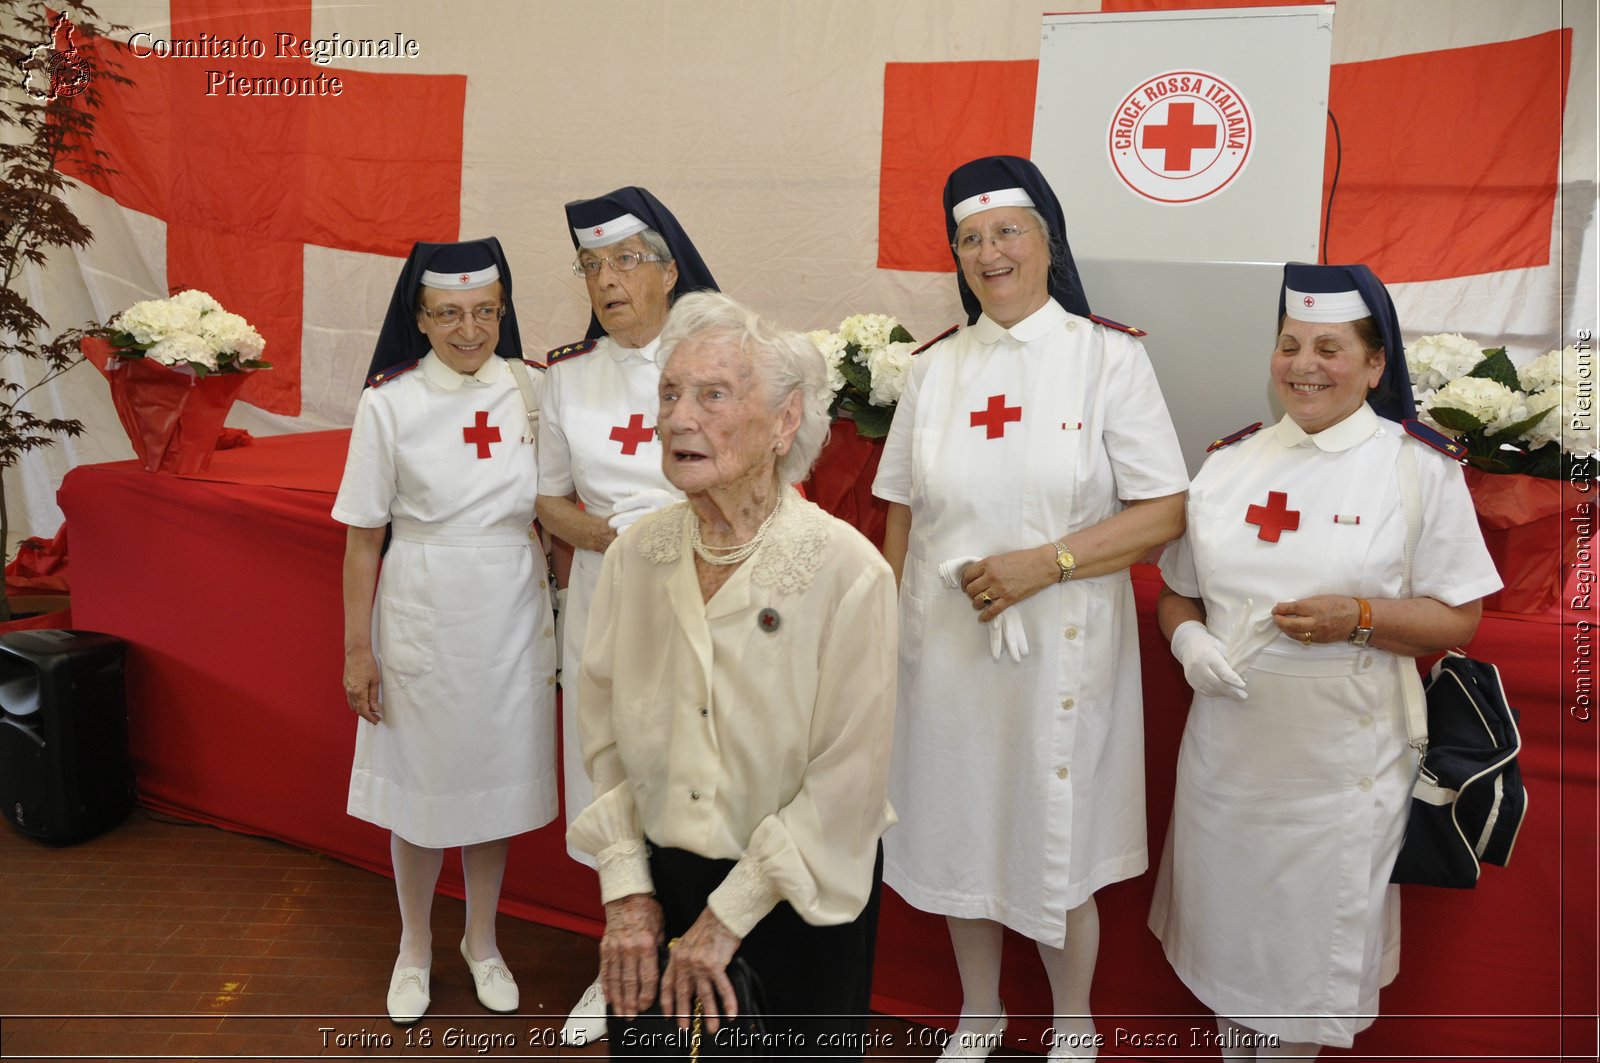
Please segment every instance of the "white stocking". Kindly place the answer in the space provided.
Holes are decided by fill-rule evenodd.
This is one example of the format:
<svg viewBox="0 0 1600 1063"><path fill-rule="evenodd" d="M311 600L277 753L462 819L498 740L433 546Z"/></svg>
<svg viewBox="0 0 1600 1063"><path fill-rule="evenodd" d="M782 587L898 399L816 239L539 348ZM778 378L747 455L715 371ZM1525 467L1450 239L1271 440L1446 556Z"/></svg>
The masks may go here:
<svg viewBox="0 0 1600 1063"><path fill-rule="evenodd" d="M402 923L402 928L397 967L419 967L426 970L431 968L432 953L431 930L431 905L443 857L443 850L420 847L406 841L397 834L391 833L391 856Z"/></svg>
<svg viewBox="0 0 1600 1063"><path fill-rule="evenodd" d="M1003 933L1002 925L993 921L946 917L964 996L958 1030L987 1033L992 1029L1002 1005L999 994Z"/></svg>
<svg viewBox="0 0 1600 1063"><path fill-rule="evenodd" d="M496 917L509 846L509 838L462 847L462 859L466 901L466 943L473 960L481 962L499 956L496 935Z"/></svg>
<svg viewBox="0 0 1600 1063"><path fill-rule="evenodd" d="M1088 1055L1089 1039L1095 1031L1090 1005L1090 991L1097 957L1100 930L1096 903L1092 895L1087 901L1066 913L1066 931L1063 947L1057 948L1038 942L1038 949L1051 986L1055 1016L1054 1027L1058 1035L1073 1035L1074 1050L1083 1055Z"/></svg>

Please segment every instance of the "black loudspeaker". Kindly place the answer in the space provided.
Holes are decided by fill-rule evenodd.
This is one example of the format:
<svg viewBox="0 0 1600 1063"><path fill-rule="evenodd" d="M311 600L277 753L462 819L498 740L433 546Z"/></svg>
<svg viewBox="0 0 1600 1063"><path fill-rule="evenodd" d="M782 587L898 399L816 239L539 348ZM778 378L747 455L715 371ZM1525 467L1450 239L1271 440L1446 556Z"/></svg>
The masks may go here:
<svg viewBox="0 0 1600 1063"><path fill-rule="evenodd" d="M0 633L0 811L21 832L49 843L64 844L85 840L120 823L132 808L135 782L129 757L124 675L125 642L111 635L65 630L35 630Z"/></svg>

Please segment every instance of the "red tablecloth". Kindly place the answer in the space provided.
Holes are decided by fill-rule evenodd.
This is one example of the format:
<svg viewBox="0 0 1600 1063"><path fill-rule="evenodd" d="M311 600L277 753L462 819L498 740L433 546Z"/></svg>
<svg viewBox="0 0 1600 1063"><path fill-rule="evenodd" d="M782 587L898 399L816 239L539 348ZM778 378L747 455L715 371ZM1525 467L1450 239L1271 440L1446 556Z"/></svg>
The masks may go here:
<svg viewBox="0 0 1600 1063"><path fill-rule="evenodd" d="M341 698L340 569L345 530L328 516L349 433L330 432L262 439L250 448L219 452L204 479L149 474L130 462L76 468L59 492L72 534L73 614L76 627L119 635L131 643L127 666L133 751L143 799L165 811L302 845L375 870L388 870L387 835L343 812L356 723ZM1592 646L1593 633L1556 622L1491 613L1469 651L1498 661L1521 716L1530 810L1510 869L1489 868L1475 892L1406 889L1401 975L1382 997L1383 1018L1357 1041L1357 1053L1383 1057L1481 1058L1516 1054L1595 1054L1598 723L1569 714L1578 661L1592 678L1593 655L1575 659L1573 646ZM1154 875L1145 875L1099 893L1103 930L1093 1003L1110 1055L1132 1058L1195 1054L1189 1030L1211 1030L1203 1009L1176 980L1144 922ZM905 1016L947 1014L959 1006L959 990L942 920L911 909L890 893L884 900L874 1006ZM552 925L596 934L600 912L593 873L566 858L559 823L515 841L505 886L506 911ZM1152 622L1157 576L1136 569L1146 694L1148 802L1152 861L1160 851L1169 814L1174 767L1188 693ZM1003 995L1013 1015L1047 1013L1050 995L1032 945L1013 937L1008 944ZM1042 1021L1017 1020L1018 1043L1036 1045ZM442 887L460 894L459 868L449 861ZM1136 1049L1135 1038L1173 1037L1177 1043Z"/></svg>

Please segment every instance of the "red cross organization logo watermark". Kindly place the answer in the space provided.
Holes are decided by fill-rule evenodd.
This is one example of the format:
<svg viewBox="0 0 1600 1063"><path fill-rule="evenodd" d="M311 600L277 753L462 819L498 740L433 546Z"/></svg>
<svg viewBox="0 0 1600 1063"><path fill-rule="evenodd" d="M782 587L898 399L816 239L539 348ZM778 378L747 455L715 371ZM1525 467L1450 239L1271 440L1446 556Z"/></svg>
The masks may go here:
<svg viewBox="0 0 1600 1063"><path fill-rule="evenodd" d="M24 90L34 101L45 102L78 96L88 87L91 72L89 60L77 49L74 39L76 26L63 13L51 22L51 42L33 47L30 58L24 63Z"/></svg>
<svg viewBox="0 0 1600 1063"><path fill-rule="evenodd" d="M1108 130L1109 160L1118 177L1135 193L1158 202L1180 204L1197 202L1219 192L1242 171L1250 156L1254 135L1253 117L1245 99L1231 84L1216 75L1203 71L1180 70L1161 73L1139 84L1115 107Z"/></svg>

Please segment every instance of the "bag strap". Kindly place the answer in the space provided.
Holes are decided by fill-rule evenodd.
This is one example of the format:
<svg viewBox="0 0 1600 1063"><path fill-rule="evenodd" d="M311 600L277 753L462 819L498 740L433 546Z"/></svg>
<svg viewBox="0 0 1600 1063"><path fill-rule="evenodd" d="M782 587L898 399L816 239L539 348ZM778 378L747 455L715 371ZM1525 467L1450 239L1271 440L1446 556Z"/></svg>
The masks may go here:
<svg viewBox="0 0 1600 1063"><path fill-rule="evenodd" d="M540 408L534 393L531 375L527 367L520 359L508 358L507 363L521 393L527 414L530 432L533 437L537 438Z"/></svg>
<svg viewBox="0 0 1600 1063"><path fill-rule="evenodd" d="M1420 538L1422 519L1422 505L1415 454L1407 438L1401 438L1398 464L1399 489L1406 522L1406 535L1403 558L1402 597L1412 597L1412 561ZM1409 743L1421 755L1426 753L1429 741L1426 707L1419 684L1402 681L1402 687Z"/></svg>

